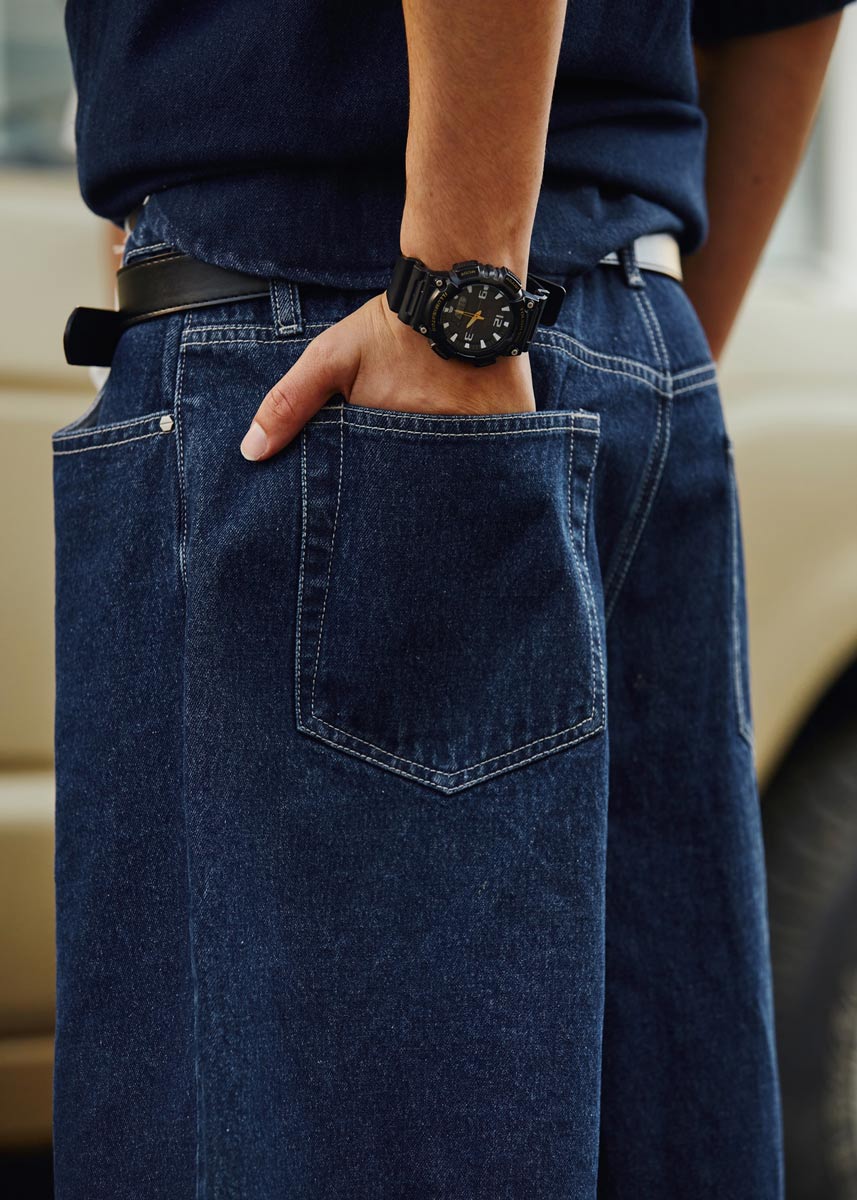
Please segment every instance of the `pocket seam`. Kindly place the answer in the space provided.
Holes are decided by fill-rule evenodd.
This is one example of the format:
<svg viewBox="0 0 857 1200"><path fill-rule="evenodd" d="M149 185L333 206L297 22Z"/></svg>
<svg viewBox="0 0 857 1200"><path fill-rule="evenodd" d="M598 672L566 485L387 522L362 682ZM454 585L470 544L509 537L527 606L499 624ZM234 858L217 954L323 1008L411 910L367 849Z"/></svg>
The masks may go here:
<svg viewBox="0 0 857 1200"><path fill-rule="evenodd" d="M51 435L53 441L69 440L116 430L130 428L172 415L167 409L116 423L94 426L83 429L77 429L67 426Z"/></svg>
<svg viewBox="0 0 857 1200"><path fill-rule="evenodd" d="M379 432L395 435L437 438L470 437L486 438L561 432L573 432L574 426L557 426L490 432L448 432L398 429L382 425L359 424L360 431ZM323 420L317 424L334 424L339 422ZM597 432L594 427L590 432Z"/></svg>
<svg viewBox="0 0 857 1200"><path fill-rule="evenodd" d="M340 407L339 469L334 517L327 557L328 567L313 670L309 717L304 719L301 703L303 676L301 639L308 499L307 476L307 438L305 429L301 437L302 524L296 633L296 712L298 728L337 749L445 793L453 793L573 745L604 729L604 668L600 633L596 626L595 603L591 575L586 557L589 496L598 456L600 433L600 414L583 411L557 413L555 423L544 428L478 433L476 437L509 436L522 432L557 432L570 434L567 479L566 517L576 576L583 595L590 635L590 683L592 702L590 713L575 724L454 771L445 771L398 755L328 722L316 714L314 707L315 692L340 506L346 404ZM594 434L595 442L586 482L581 531L582 567L575 542L571 495L572 491L574 438L575 430ZM419 436L449 437L474 435L397 429L384 426L372 427L356 420L357 429L377 428L389 433L413 433ZM509 763L514 755L562 738L558 744ZM591 723L595 717L600 699L602 705L599 723L573 738L565 736ZM484 765L506 759L500 768L469 778ZM310 721L341 736L345 741L326 737ZM356 742L384 757L361 753L348 742ZM417 768L422 774L394 767L393 762ZM494 419L511 418L529 414L499 414ZM334 419L317 419L311 423L334 424ZM596 655L600 671L600 688L596 671ZM449 784L437 783L439 776L449 780ZM429 414L403 414L430 418ZM595 422L586 425L576 418ZM395 418L391 410L382 410Z"/></svg>
<svg viewBox="0 0 857 1200"><path fill-rule="evenodd" d="M382 432L431 437L507 437L516 434L567 432L577 428L595 432L600 428L600 414L584 410L515 412L495 414L431 414L355 405L348 402L338 405L327 405L311 420L313 425L345 423L346 412L348 416L347 423L361 430L378 430ZM430 429L410 427L411 422L433 423L438 428ZM449 428L457 424L467 427L461 432ZM517 423L521 428L502 428Z"/></svg>
<svg viewBox="0 0 857 1200"><path fill-rule="evenodd" d="M628 574L650 516L659 487L667 459L671 435L672 401L670 397L661 396L658 400L656 424L648 456L639 486L618 537L613 557L608 567L604 583L605 601L605 621L609 623Z"/></svg>
<svg viewBox="0 0 857 1200"><path fill-rule="evenodd" d="M165 410L124 422L118 422L113 425L94 427L74 433L59 433L52 436L53 457L58 457L105 449L172 433L176 429L173 414ZM170 425L166 428L160 427L126 437L109 437L111 433L131 432L136 429L144 429L156 422L161 423L165 417L170 418ZM95 438L89 444L73 446L72 448L62 448L70 442L82 441L87 438Z"/></svg>
<svg viewBox="0 0 857 1200"><path fill-rule="evenodd" d="M53 450L54 457L83 453L89 451L101 450L150 438L169 434L173 430L158 430L128 438L99 443L92 445L69 450Z"/></svg>

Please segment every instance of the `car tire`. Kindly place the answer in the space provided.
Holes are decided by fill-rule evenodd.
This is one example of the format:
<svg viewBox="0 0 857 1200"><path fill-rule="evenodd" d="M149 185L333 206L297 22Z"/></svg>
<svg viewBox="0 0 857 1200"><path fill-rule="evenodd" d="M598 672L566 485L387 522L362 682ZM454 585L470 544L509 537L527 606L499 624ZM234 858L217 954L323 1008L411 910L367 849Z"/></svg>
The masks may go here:
<svg viewBox="0 0 857 1200"><path fill-rule="evenodd" d="M785 1143L787 1200L857 1200L857 719L850 718L802 740L765 793L763 811L767 859L768 897Z"/></svg>

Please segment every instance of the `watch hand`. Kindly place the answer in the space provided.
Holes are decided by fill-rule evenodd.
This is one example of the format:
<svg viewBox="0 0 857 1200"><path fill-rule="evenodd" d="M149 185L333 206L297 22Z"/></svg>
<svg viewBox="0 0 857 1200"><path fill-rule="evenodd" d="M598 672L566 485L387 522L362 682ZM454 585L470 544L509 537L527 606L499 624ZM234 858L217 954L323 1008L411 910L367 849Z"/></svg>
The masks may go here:
<svg viewBox="0 0 857 1200"><path fill-rule="evenodd" d="M472 316L467 326L468 330L477 320L484 320L481 309L472 315Z"/></svg>

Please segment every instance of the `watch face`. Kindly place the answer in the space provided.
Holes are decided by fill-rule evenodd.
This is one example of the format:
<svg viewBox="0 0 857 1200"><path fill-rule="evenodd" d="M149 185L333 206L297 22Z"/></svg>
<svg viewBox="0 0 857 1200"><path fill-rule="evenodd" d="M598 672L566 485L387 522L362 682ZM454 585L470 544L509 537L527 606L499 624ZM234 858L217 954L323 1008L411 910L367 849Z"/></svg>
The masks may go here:
<svg viewBox="0 0 857 1200"><path fill-rule="evenodd" d="M517 325L513 302L508 293L494 284L475 282L463 286L444 303L440 313L440 328L444 339L456 353L478 357L502 353L506 345L514 336Z"/></svg>

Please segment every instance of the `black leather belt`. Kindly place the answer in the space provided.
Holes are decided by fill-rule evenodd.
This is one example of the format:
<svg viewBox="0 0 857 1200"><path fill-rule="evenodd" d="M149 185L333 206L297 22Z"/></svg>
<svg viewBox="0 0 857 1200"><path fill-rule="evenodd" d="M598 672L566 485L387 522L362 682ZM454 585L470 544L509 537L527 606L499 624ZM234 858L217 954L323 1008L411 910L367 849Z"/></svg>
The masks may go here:
<svg viewBox="0 0 857 1200"><path fill-rule="evenodd" d="M110 367L116 346L124 330L142 321L187 310L240 299L269 296L269 280L260 276L219 267L177 251L167 251L118 269L116 281L119 310L76 307L68 318L63 337L65 357L68 364Z"/></svg>
<svg viewBox="0 0 857 1200"><path fill-rule="evenodd" d="M270 295L270 280L261 276L223 268L171 249L118 269L116 282L118 311L77 306L67 321L63 341L66 360L69 364L106 367L111 365L117 342L126 328L152 318L228 301ZM643 235L634 241L637 264L641 270L660 272L680 281L682 277L680 252L677 241L671 234ZM599 262L610 265L621 265L620 255L614 252L604 256Z"/></svg>

